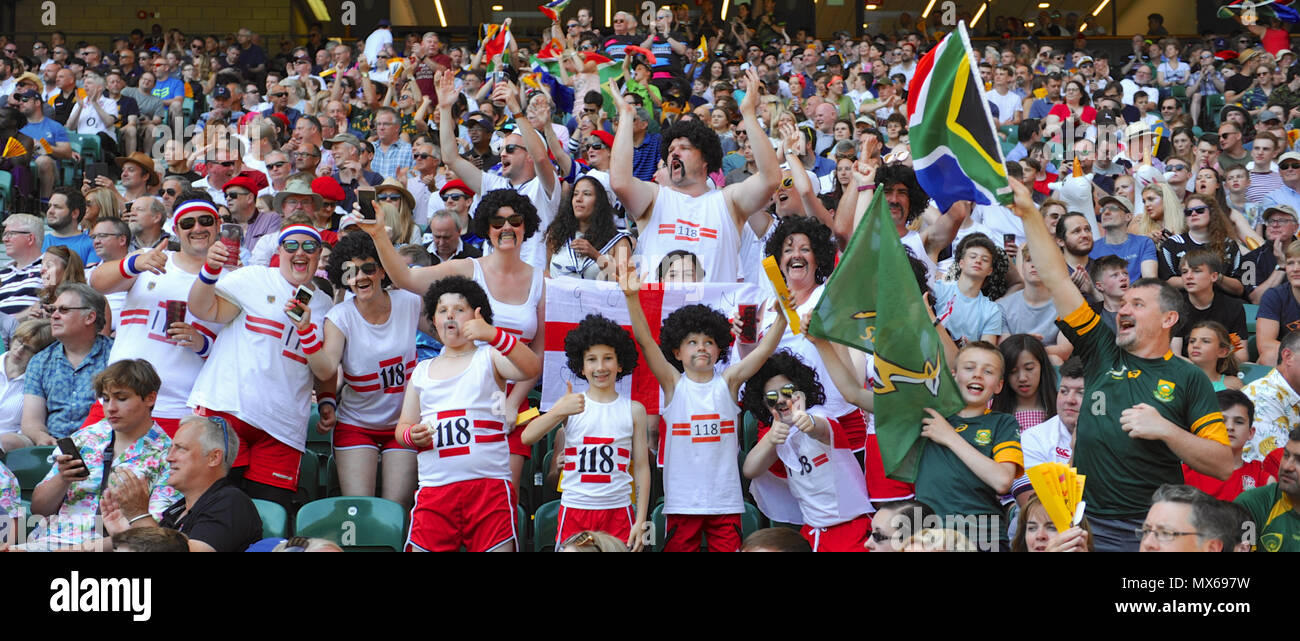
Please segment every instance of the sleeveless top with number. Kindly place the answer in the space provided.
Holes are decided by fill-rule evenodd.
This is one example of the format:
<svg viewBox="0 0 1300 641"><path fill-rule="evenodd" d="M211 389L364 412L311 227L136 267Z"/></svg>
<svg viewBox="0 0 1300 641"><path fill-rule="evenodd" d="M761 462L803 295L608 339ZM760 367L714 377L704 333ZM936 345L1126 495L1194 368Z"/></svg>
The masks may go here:
<svg viewBox="0 0 1300 641"><path fill-rule="evenodd" d="M483 288L490 302L493 318L492 325L509 333L526 343L531 342L536 335L538 329L537 318L537 307L543 291L543 270L536 267L533 268L532 280L527 300L521 304L509 304L496 299L488 285L479 259L471 258L474 267L473 280Z"/></svg>
<svg viewBox="0 0 1300 641"><path fill-rule="evenodd" d="M739 275L740 232L728 207L723 190L713 190L696 198L661 185L645 230L641 228L635 254L643 257L643 270L646 282L658 282L658 265L667 254L675 250L685 250L695 255L704 270L704 280L710 282L736 282Z"/></svg>
<svg viewBox="0 0 1300 641"><path fill-rule="evenodd" d="M420 297L404 290L390 290L391 309L388 318L383 324L371 324L360 314L354 298L335 306L326 316L344 335L347 340L342 359L344 386L339 394L338 419L341 423L366 428L392 430L399 418L407 380L416 364L415 338L422 302Z"/></svg>
<svg viewBox="0 0 1300 641"><path fill-rule="evenodd" d="M665 514L736 514L744 512L739 469L738 406L722 376L717 374L707 383L696 383L683 374L676 385L671 402L662 412L661 431L664 435L658 458L664 469Z"/></svg>
<svg viewBox="0 0 1300 641"><path fill-rule="evenodd" d="M418 363L409 382L419 391L421 422L431 427L432 448L418 453L418 474L420 487L435 487L463 481L481 479L511 480L505 425L499 413L498 386L490 355L492 348L481 345L471 358L471 363L461 374L449 379L436 379L429 376L432 359Z"/></svg>
<svg viewBox="0 0 1300 641"><path fill-rule="evenodd" d="M805 524L822 528L834 526L873 512L863 473L837 421L832 418L830 422L832 435L831 444L824 444L800 430L792 428L785 443L777 446L776 453L786 469L789 490L797 500Z"/></svg>
<svg viewBox="0 0 1300 641"><path fill-rule="evenodd" d="M620 508L630 505L632 485L630 470L633 435L633 426L630 399L622 395L608 403L599 403L587 396L584 411L568 418L565 424L565 463L561 489L561 502L566 507L593 510Z"/></svg>

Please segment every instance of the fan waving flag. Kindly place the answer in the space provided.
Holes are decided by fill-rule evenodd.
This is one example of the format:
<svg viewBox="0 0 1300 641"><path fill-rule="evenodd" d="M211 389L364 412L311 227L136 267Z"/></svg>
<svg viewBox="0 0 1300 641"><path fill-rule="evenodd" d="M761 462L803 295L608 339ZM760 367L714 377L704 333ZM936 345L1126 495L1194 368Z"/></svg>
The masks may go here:
<svg viewBox="0 0 1300 641"><path fill-rule="evenodd" d="M905 482L914 482L924 444L919 431L927 406L948 417L963 406L956 384L943 360L942 345L929 317L904 248L896 232L886 200L878 191L825 286L825 290L811 317L807 333L874 354L875 368L870 374L874 394L876 436L887 477Z"/></svg>
<svg viewBox="0 0 1300 641"><path fill-rule="evenodd" d="M493 60L498 55L503 53L507 48L510 41L510 34L509 30L511 19L507 18L503 24L484 24L482 41L483 59L487 65L495 70L496 65Z"/></svg>
<svg viewBox="0 0 1300 641"><path fill-rule="evenodd" d="M1274 0L1236 0L1218 8L1217 16L1222 19L1232 19L1240 17L1243 24L1250 25L1257 24L1259 17L1274 17L1285 22L1300 22L1300 15L1295 8L1291 6L1291 0L1282 1Z"/></svg>
<svg viewBox="0 0 1300 641"><path fill-rule="evenodd" d="M553 0L537 7L540 11L552 21L558 21L561 13L571 0Z"/></svg>
<svg viewBox="0 0 1300 641"><path fill-rule="evenodd" d="M983 205L999 204L1009 205L1013 198L1006 174L1004 159L980 79L975 73L965 22L961 24L918 62L908 93L909 133L913 164L918 182L936 203L940 211L946 212L957 201L970 200Z"/></svg>
<svg viewBox="0 0 1300 641"><path fill-rule="evenodd" d="M542 390L540 406L546 412L565 392L565 382L573 383L575 391L586 390L586 383L568 369L564 346L565 337L587 314L597 314L612 320L632 333L624 296L616 283L569 278L547 280ZM638 294L653 335L657 341L663 318L684 305L699 303L707 304L731 318L735 315L739 304L761 304L764 295L756 285L744 283L693 283L689 285L672 285L664 287L645 286ZM617 382L616 388L620 394L642 403L649 414L658 414L660 406L659 385L647 366L638 346L639 366L628 376Z"/></svg>

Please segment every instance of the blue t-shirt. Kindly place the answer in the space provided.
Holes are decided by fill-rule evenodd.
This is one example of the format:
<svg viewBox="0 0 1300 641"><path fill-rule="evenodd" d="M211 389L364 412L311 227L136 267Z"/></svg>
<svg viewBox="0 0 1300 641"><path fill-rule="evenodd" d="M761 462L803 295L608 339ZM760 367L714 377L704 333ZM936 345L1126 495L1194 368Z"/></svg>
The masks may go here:
<svg viewBox="0 0 1300 641"><path fill-rule="evenodd" d="M949 301L953 302L952 312L943 323L953 339L979 340L984 335L1001 336L1004 332L1004 316L1002 308L982 294L970 299L961 294L956 282L938 281L932 287L937 309L944 310Z"/></svg>
<svg viewBox="0 0 1300 641"><path fill-rule="evenodd" d="M1112 245L1105 242L1104 238L1095 241L1093 248L1088 257L1094 260L1104 256L1115 255L1128 261L1128 271L1130 278L1130 282L1135 282L1142 277L1141 272L1141 262L1146 260L1157 261L1156 249L1153 241L1148 237L1140 235L1129 234L1125 242L1118 245Z"/></svg>
<svg viewBox="0 0 1300 641"><path fill-rule="evenodd" d="M59 143L70 142L67 130L63 125L51 118L46 117L39 122L34 123L30 122L21 128L20 132L30 137L39 143L42 138L52 145ZM38 153L36 150L29 150Z"/></svg>
<svg viewBox="0 0 1300 641"><path fill-rule="evenodd" d="M159 80L151 92L152 95L162 100L168 100L185 96L185 86L180 78L170 77L163 80Z"/></svg>
<svg viewBox="0 0 1300 641"><path fill-rule="evenodd" d="M93 247L93 241L86 233L82 232L75 236L69 237L57 237L48 232L44 237L42 252L53 246L65 246L80 256L85 266L95 265L101 262Z"/></svg>
<svg viewBox="0 0 1300 641"><path fill-rule="evenodd" d="M1292 293L1290 284L1285 281L1265 292L1261 299L1257 318L1273 320L1279 323L1279 327L1277 339L1281 341L1287 334L1300 328L1300 305Z"/></svg>

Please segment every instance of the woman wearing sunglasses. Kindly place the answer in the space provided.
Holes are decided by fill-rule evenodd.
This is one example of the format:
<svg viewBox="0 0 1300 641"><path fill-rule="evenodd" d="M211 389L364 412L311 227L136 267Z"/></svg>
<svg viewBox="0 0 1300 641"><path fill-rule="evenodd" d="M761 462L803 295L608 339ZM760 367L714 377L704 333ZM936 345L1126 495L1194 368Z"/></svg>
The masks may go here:
<svg viewBox="0 0 1300 641"><path fill-rule="evenodd" d="M1219 288L1234 296L1240 296L1244 289L1240 280L1231 276L1239 271L1242 250L1232 235L1232 224L1211 195L1192 193L1185 199L1183 212L1187 227L1186 233L1171 236L1159 247L1159 277L1176 288L1183 289L1180 264L1186 252L1203 247L1208 248L1221 260Z"/></svg>
<svg viewBox="0 0 1300 641"><path fill-rule="evenodd" d="M495 318L493 324L528 344L528 348L542 358L544 343L544 273L522 260L520 254L524 241L538 232L541 221L533 204L528 198L509 188L486 192L474 212L470 228L492 248L484 258L455 259L431 266L408 269L406 261L397 251L385 230L385 219L392 215L388 207L376 207L376 220L360 220L359 224L373 240L386 273L396 286L421 295L436 281L449 276L460 276L474 280L487 293ZM510 433L512 479L518 488L524 461L531 451L519 441L521 429ZM538 381L534 379L511 382L504 407L527 409L527 395Z"/></svg>
<svg viewBox="0 0 1300 641"><path fill-rule="evenodd" d="M319 322L322 348L307 354L308 363L319 380L330 379L342 364L343 377L333 441L341 491L344 496L375 496L377 462L383 461L383 498L402 504L408 510L412 507L416 481L416 451L397 442L393 428L397 423L408 378L416 363L415 337L421 310L421 297L407 291L386 289L388 280L372 240L364 234L347 234L333 247L325 270L337 292L346 288L354 296L333 308ZM299 333L312 333L314 326L309 309L296 324Z"/></svg>
<svg viewBox="0 0 1300 641"><path fill-rule="evenodd" d="M745 385L740 404L760 421L759 440L744 460L743 473L754 481L750 488L759 504L770 518L788 522L797 515L802 534L816 552L864 552L866 540L872 532L870 515L873 511L863 474L841 424L809 409L825 402L825 392L816 372L790 351L782 350L772 355L762 367ZM777 475L768 473L772 468L784 475L784 483ZM790 504L791 497L797 506L797 514Z"/></svg>
<svg viewBox="0 0 1300 641"><path fill-rule="evenodd" d="M421 235L418 227L414 221L413 211L415 206L415 198L399 181L393 178L388 178L374 188L376 193L375 197L376 201L389 205L393 214L389 219L389 236L395 246L399 246L410 243L420 241Z"/></svg>
<svg viewBox="0 0 1300 641"><path fill-rule="evenodd" d="M296 331L291 314L302 314L307 306L315 317L322 318L333 302L312 284L323 246L320 233L311 225L289 223L278 233L278 267L246 266L222 275L229 256L224 243L212 242L201 270L189 293L188 310L199 319L223 325L188 399L200 415L222 417L240 436L239 454L231 471L231 482L251 497L276 502L289 509L297 488L301 453L305 448L307 421L314 382L321 414L318 430L327 431L334 425L334 387L316 382L305 354L322 348L319 330L314 326ZM313 293L305 307L301 299L300 289Z"/></svg>

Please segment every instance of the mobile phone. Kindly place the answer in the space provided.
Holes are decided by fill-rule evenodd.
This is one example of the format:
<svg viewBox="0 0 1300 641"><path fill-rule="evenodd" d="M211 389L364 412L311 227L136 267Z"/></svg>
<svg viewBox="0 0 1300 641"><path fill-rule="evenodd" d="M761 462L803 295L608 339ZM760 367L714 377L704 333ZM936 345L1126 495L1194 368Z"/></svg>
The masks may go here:
<svg viewBox="0 0 1300 641"><path fill-rule="evenodd" d="M62 454L69 456L78 461L82 461L83 469L83 477L89 476L89 471L86 467L79 450L74 441L69 437L58 439L57 444Z"/></svg>
<svg viewBox="0 0 1300 641"><path fill-rule="evenodd" d="M374 208L374 201L376 193L373 189L369 190L357 190L357 196L360 207L362 218L368 220L374 220L376 216Z"/></svg>
<svg viewBox="0 0 1300 641"><path fill-rule="evenodd" d="M1003 236L1004 243L1004 247L1006 246L1015 244L1016 240L1016 235L1013 233L1005 233Z"/></svg>
<svg viewBox="0 0 1300 641"><path fill-rule="evenodd" d="M93 184L98 176L105 176L111 178L108 169L107 163L97 162L90 163L86 170L86 178Z"/></svg>
<svg viewBox="0 0 1300 641"><path fill-rule="evenodd" d="M304 285L300 285L295 292L294 297L297 300L305 307L310 303L313 295L313 290ZM302 319L302 314L295 309L285 312L294 322L300 322Z"/></svg>

